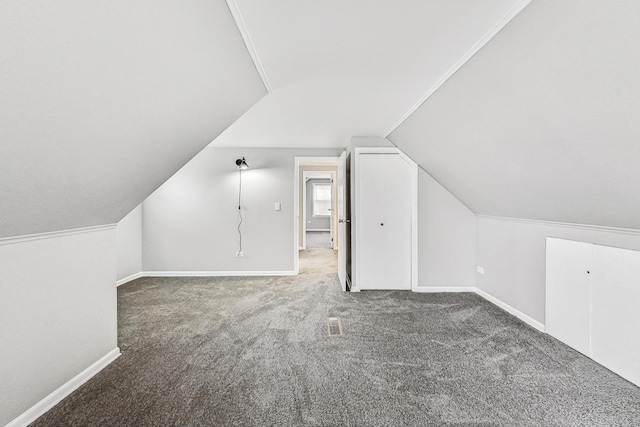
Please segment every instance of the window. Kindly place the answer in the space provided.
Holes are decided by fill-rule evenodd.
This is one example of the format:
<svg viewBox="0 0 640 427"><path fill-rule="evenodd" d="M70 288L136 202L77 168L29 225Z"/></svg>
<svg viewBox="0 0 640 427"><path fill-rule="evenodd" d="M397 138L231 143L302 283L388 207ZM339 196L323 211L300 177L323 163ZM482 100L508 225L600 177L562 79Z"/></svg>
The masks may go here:
<svg viewBox="0 0 640 427"><path fill-rule="evenodd" d="M331 183L313 183L313 217L322 216L330 216L331 204Z"/></svg>

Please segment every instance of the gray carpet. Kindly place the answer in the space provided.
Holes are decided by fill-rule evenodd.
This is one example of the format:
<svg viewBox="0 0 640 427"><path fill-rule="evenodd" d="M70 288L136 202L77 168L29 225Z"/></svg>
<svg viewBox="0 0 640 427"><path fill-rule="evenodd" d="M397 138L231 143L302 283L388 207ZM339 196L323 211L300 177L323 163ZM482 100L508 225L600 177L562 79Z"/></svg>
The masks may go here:
<svg viewBox="0 0 640 427"><path fill-rule="evenodd" d="M474 294L418 294L404 291L341 293L335 274L314 267L299 277L225 278L144 278L123 286L118 290L119 342L124 355L34 423L38 426L171 426L232 425L315 426L470 425L501 426L640 426L640 389L550 337L537 332ZM328 338L326 316L339 316L345 335Z"/></svg>

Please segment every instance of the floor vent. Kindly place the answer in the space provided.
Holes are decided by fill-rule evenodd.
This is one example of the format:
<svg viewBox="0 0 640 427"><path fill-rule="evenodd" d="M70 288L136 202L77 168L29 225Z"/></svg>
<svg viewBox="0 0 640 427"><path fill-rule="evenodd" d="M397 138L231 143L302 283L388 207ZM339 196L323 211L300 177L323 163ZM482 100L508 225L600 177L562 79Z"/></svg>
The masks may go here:
<svg viewBox="0 0 640 427"><path fill-rule="evenodd" d="M338 336L342 335L342 330L340 322L338 318L336 317L329 317L328 320L328 335L331 336Z"/></svg>

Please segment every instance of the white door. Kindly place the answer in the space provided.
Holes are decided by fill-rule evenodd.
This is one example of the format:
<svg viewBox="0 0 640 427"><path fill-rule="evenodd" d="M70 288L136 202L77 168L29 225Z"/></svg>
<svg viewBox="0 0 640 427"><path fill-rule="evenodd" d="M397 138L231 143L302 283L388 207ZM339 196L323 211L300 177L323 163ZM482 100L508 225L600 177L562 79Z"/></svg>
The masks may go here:
<svg viewBox="0 0 640 427"><path fill-rule="evenodd" d="M411 231L412 217L411 200L412 196L411 175L411 169L404 159L398 154L386 155L384 176L386 201L384 215L385 244L388 249L386 256L386 288L399 289L411 289Z"/></svg>
<svg viewBox="0 0 640 427"><path fill-rule="evenodd" d="M357 238L359 243L356 249L357 265L357 288L365 289L410 290L412 281L412 178L411 165L397 153L359 153L357 172L358 183L356 187L358 201L357 214Z"/></svg>
<svg viewBox="0 0 640 427"><path fill-rule="evenodd" d="M632 250L622 249L597 245L593 245L594 265L591 274L592 283L591 306L591 357L596 361L634 383L640 386L640 252Z"/></svg>
<svg viewBox="0 0 640 427"><path fill-rule="evenodd" d="M338 239L338 276L343 291L346 291L346 256L347 252L346 241L346 202L345 198L346 184L346 152L344 152L339 156L337 175L337 191Z"/></svg>
<svg viewBox="0 0 640 427"><path fill-rule="evenodd" d="M547 333L586 355L590 356L590 302L591 296L589 267L592 257L593 245L585 243L553 238L546 239L546 327Z"/></svg>
<svg viewBox="0 0 640 427"><path fill-rule="evenodd" d="M358 180L356 191L358 202L356 223L358 243L356 250L357 261L356 265L357 271L356 279L358 289L386 289L387 283L387 255L392 248L387 247L384 222L390 223L385 218L385 166L387 154L373 154L363 153L358 155L357 181Z"/></svg>

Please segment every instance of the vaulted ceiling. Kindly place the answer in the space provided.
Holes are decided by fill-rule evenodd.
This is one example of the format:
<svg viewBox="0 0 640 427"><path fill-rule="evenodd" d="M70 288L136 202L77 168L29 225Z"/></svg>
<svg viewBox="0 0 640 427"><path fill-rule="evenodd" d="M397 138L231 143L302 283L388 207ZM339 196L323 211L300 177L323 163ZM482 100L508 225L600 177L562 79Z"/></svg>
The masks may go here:
<svg viewBox="0 0 640 427"><path fill-rule="evenodd" d="M438 85L446 76L529 2L520 0L416 0L399 2L392 0L348 0L301 1L227 0L271 92L213 142L214 146L284 147L342 147L349 137L356 135L384 135L411 111L426 93Z"/></svg>
<svg viewBox="0 0 640 427"><path fill-rule="evenodd" d="M388 138L395 143L476 213L489 215L640 229L640 119L640 2L630 0L610 2L595 0L534 1L470 60Z"/></svg>
<svg viewBox="0 0 640 427"><path fill-rule="evenodd" d="M639 5L637 1L553 0L417 0L401 2L389 0L325 0L321 2L242 0L138 0L127 2L70 0L63 2L29 0L0 2L0 237L28 234L116 222L209 143L222 147L339 147L354 135L387 136L476 213L640 229L640 199L634 195L640 184L640 123L636 118L640 105L640 48Z"/></svg>
<svg viewBox="0 0 640 427"><path fill-rule="evenodd" d="M76 228L117 222L265 94L266 90L245 47L240 33L224 0L137 0L117 2L109 0L25 1L0 1L0 237Z"/></svg>

